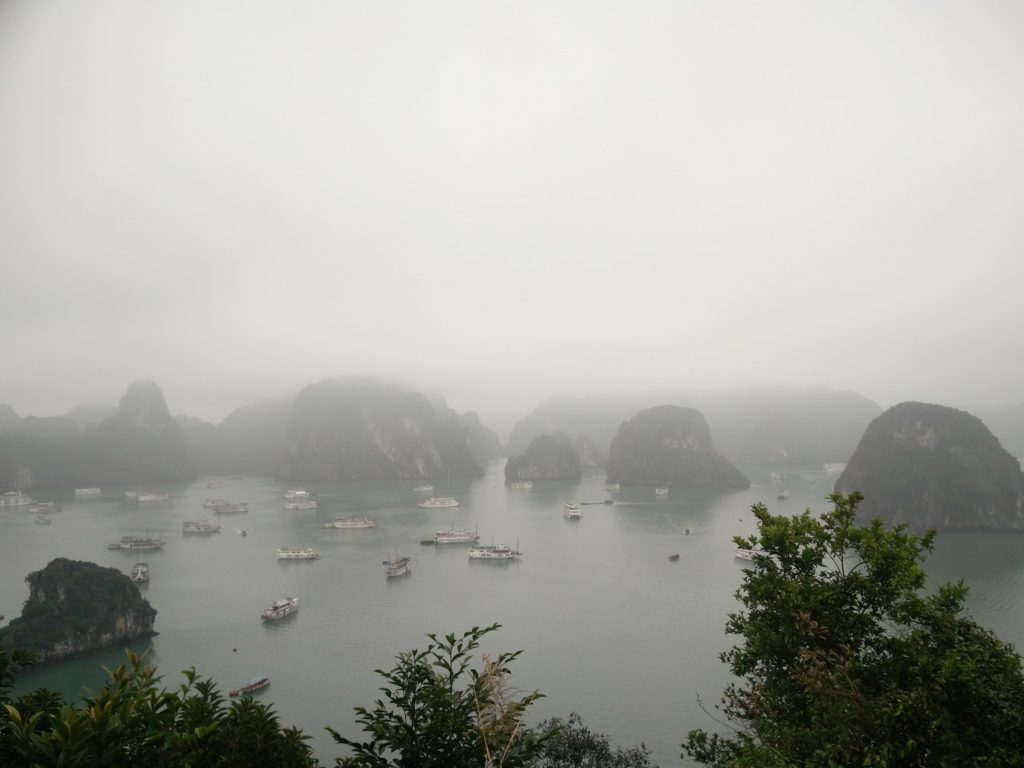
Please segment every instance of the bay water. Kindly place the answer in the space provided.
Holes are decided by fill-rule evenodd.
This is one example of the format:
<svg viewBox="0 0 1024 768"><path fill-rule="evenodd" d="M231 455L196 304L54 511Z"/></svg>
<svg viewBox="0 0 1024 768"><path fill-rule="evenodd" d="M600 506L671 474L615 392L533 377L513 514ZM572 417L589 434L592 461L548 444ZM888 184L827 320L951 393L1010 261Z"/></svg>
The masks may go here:
<svg viewBox="0 0 1024 768"><path fill-rule="evenodd" d="M257 695L274 705L283 722L305 729L325 765L343 752L323 729L324 724L357 738L352 707L373 705L382 682L373 669L389 669L396 653L426 645L428 632L447 634L497 622L503 627L486 638L481 653L523 649L512 667L514 687L546 694L530 710L531 721L578 711L589 725L625 747L645 742L661 766L681 764L679 745L691 727L717 728L702 708L713 709L730 677L717 655L735 641L722 630L742 577L743 562L734 559L732 537L754 532L751 504L763 500L773 512L823 511L836 476L819 467L741 467L753 484L742 491L672 489L662 497L649 487L607 492L603 473L572 482L535 482L530 490L510 489L503 483L503 462L494 462L481 480L435 483L434 496L453 495L461 504L451 509L420 509L413 483L317 483L307 487L319 497L318 510L285 511L282 484L267 478L223 478L224 487L208 488L208 481L131 489L169 493L169 501L125 505L122 489L107 489L99 499L75 499L70 488L35 492L34 497L64 504L51 526L36 525L24 508L0 510L0 614L15 618L29 592L23 578L56 557L86 560L128 572L139 555L105 548L123 535L158 536L168 542L162 550L141 554L150 564L151 582L141 590L158 612L155 637L131 647L149 652L168 686L177 686L186 667L214 678L224 692L256 674L269 674L272 686ZM1019 610L1024 578L1024 538L1014 534L965 533L942 535L926 565L933 583L965 579L971 614L1007 642L1024 642L1024 614ZM46 685L74 698L103 684L105 667L124 662L122 648L33 669L18 679L17 692ZM481 543L506 543L524 552L519 562L469 562L465 546L421 546L438 528L477 528ZM300 598L299 612L280 622L261 624L259 614L266 605L285 594ZM202 508L204 499L215 497L248 502L248 514L216 515ZM315 562L276 560L278 546L312 546L322 557ZM324 529L323 523L348 515L368 515L377 522L373 529ZM386 580L382 561L396 555L413 557L410 575ZM182 535L182 521L206 518L223 526L220 534ZM568 522L561 513L565 501L582 502L582 521Z"/></svg>

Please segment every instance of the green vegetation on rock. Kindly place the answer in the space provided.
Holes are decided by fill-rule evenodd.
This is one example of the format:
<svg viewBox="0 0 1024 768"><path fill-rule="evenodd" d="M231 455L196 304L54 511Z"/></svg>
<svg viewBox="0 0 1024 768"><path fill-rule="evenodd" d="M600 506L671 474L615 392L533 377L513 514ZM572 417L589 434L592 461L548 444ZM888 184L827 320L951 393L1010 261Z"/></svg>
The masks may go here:
<svg viewBox="0 0 1024 768"><path fill-rule="evenodd" d="M57 558L42 569L26 576L31 592L20 617L16 618L0 631L0 645L8 649L30 651L38 661L54 660L82 654L123 642L152 635L156 611L141 595L136 584L120 571L91 563Z"/></svg>
<svg viewBox="0 0 1024 768"><path fill-rule="evenodd" d="M1024 529L1024 479L1018 461L1001 447L999 442L979 419L963 411L943 406L916 402L906 402L892 407L872 422L836 484L837 492L861 491L865 498L860 510L864 519L879 518L888 522L905 522L914 530L997 529Z"/></svg>
<svg viewBox="0 0 1024 768"><path fill-rule="evenodd" d="M749 486L749 480L735 467L713 450L709 429L703 415L695 409L666 405L642 411L621 425L612 444L607 467L607 480L625 485L697 487L744 488Z"/></svg>

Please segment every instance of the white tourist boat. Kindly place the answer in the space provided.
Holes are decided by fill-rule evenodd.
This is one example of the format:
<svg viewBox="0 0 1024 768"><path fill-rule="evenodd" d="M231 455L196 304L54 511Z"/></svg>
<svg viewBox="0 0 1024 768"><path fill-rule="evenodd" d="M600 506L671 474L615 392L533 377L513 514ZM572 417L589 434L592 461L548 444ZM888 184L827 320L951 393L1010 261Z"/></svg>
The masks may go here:
<svg viewBox="0 0 1024 768"><path fill-rule="evenodd" d="M27 506L34 503L34 499L28 496L23 494L19 491L11 491L3 494L0 498L0 508L16 507L21 506Z"/></svg>
<svg viewBox="0 0 1024 768"><path fill-rule="evenodd" d="M670 490L666 487L656 487L655 490L656 495L663 496L668 494Z"/></svg>
<svg viewBox="0 0 1024 768"><path fill-rule="evenodd" d="M78 488L74 489L74 493L75 497L93 497L102 495L102 490L99 488L91 487L89 488Z"/></svg>
<svg viewBox="0 0 1024 768"><path fill-rule="evenodd" d="M162 548L165 542L159 539L148 537L122 536L117 547L122 550L157 550Z"/></svg>
<svg viewBox="0 0 1024 768"><path fill-rule="evenodd" d="M518 489L527 490L532 489L533 485L532 481L526 481L519 480L515 481L510 481L509 487L513 489Z"/></svg>
<svg viewBox="0 0 1024 768"><path fill-rule="evenodd" d="M299 499L286 502L285 507L286 510L297 510L318 509L318 502L313 499L305 498L307 499Z"/></svg>
<svg viewBox="0 0 1024 768"><path fill-rule="evenodd" d="M735 548L734 558L746 561L754 561L756 554L757 554L755 550L747 548Z"/></svg>
<svg viewBox="0 0 1024 768"><path fill-rule="evenodd" d="M513 550L509 545L499 544L501 545L485 545L473 547L468 550L468 556L470 560L501 561L511 561L519 558L522 554L518 549Z"/></svg>
<svg viewBox="0 0 1024 768"><path fill-rule="evenodd" d="M151 492L134 492L130 491L125 493L126 500L130 503L145 503L166 501L170 498L168 494L155 493Z"/></svg>
<svg viewBox="0 0 1024 768"><path fill-rule="evenodd" d="M443 508L451 508L459 506L459 502L454 497L431 497L417 504L419 507L428 509Z"/></svg>
<svg viewBox="0 0 1024 768"><path fill-rule="evenodd" d="M206 498L203 503L203 509L216 510L230 503L225 499Z"/></svg>
<svg viewBox="0 0 1024 768"><path fill-rule="evenodd" d="M350 529L358 529L375 527L375 521L366 517L344 517L340 518L336 518L333 522L325 523L323 528Z"/></svg>
<svg viewBox="0 0 1024 768"><path fill-rule="evenodd" d="M260 617L261 621L272 621L281 619L296 612L298 608L298 598L286 596L275 601L265 608Z"/></svg>
<svg viewBox="0 0 1024 768"><path fill-rule="evenodd" d="M214 508L215 514L240 514L248 512L248 506L247 502L234 502L226 501L221 505Z"/></svg>
<svg viewBox="0 0 1024 768"><path fill-rule="evenodd" d="M130 578L132 582L141 583L148 583L150 579L149 570L149 566L147 562L140 560L133 565L130 572Z"/></svg>
<svg viewBox="0 0 1024 768"><path fill-rule="evenodd" d="M414 487L414 492L421 493L432 493L434 489L434 486L429 484L421 484Z"/></svg>
<svg viewBox="0 0 1024 768"><path fill-rule="evenodd" d="M411 570L411 557L397 557L393 559L384 561L384 563L387 567L386 574L386 578L394 578L408 574Z"/></svg>
<svg viewBox="0 0 1024 768"><path fill-rule="evenodd" d="M447 544L471 544L477 542L479 538L477 533L468 529L455 530L454 527L450 530L439 530L435 532L434 543L438 545Z"/></svg>
<svg viewBox="0 0 1024 768"><path fill-rule="evenodd" d="M571 502L566 502L563 506L563 515L566 519L575 520L581 520L582 516L579 504Z"/></svg>
<svg viewBox="0 0 1024 768"><path fill-rule="evenodd" d="M285 491L284 498L288 501L293 501L303 499L307 499L311 497L311 494L305 489L299 488L297 489L290 489Z"/></svg>
<svg viewBox="0 0 1024 768"><path fill-rule="evenodd" d="M610 482L606 484L606 490L611 491L616 491L620 490L621 486L620 482Z"/></svg>
<svg viewBox="0 0 1024 768"><path fill-rule="evenodd" d="M299 548L293 547L281 547L277 549L277 558L280 560L315 560L321 556L310 547Z"/></svg>
<svg viewBox="0 0 1024 768"><path fill-rule="evenodd" d="M221 525L203 521L196 520L194 521L184 521L182 525L184 534L208 534L221 532Z"/></svg>
<svg viewBox="0 0 1024 768"><path fill-rule="evenodd" d="M45 502L37 502L29 506L28 512L42 515L62 512L62 506L52 501Z"/></svg>

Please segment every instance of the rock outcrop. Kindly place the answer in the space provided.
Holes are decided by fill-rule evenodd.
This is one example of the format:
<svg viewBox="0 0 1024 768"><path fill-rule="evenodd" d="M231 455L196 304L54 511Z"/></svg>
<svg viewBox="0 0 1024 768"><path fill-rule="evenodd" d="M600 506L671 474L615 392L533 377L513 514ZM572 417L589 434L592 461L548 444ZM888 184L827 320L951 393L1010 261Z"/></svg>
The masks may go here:
<svg viewBox="0 0 1024 768"><path fill-rule="evenodd" d="M840 492L860 491L865 496L859 510L864 520L879 518L888 523L904 522L913 530L999 529L1024 530L1024 481L1020 466L979 419L966 412L944 406L917 402L905 402L892 407L870 424L835 487Z"/></svg>
<svg viewBox="0 0 1024 768"><path fill-rule="evenodd" d="M506 482L525 480L578 480L581 476L581 463L575 449L564 435L541 435L532 441L523 453L509 458L504 469Z"/></svg>
<svg viewBox="0 0 1024 768"><path fill-rule="evenodd" d="M621 425L612 443L606 472L609 481L629 485L654 486L739 488L749 487L749 480L726 459L714 451L707 422L698 410L670 405L665 405L642 411Z"/></svg>
<svg viewBox="0 0 1024 768"><path fill-rule="evenodd" d="M484 471L474 460L468 445L467 431L452 412L435 408L420 394L377 382L326 380L303 389L295 399L288 431L288 447L282 472L283 479L301 481L344 479L428 479L452 477L481 477Z"/></svg>
<svg viewBox="0 0 1024 768"><path fill-rule="evenodd" d="M31 591L21 615L0 631L0 643L6 650L27 649L34 653L38 662L68 658L153 635L156 611L140 594L137 586L122 572L91 563L60 558L52 561L43 569L26 576Z"/></svg>

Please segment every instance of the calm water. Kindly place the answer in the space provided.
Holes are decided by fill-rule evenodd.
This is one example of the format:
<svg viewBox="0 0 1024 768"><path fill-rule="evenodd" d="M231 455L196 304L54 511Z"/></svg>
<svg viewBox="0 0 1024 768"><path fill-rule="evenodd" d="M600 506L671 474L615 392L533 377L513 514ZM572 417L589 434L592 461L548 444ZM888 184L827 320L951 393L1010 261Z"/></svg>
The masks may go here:
<svg viewBox="0 0 1024 768"><path fill-rule="evenodd" d="M661 765L679 765L679 744L689 728L715 726L696 704L699 695L708 706L717 702L729 675L716 655L731 643L721 630L742 574L730 537L753 532L750 504L764 499L773 510L822 510L835 477L820 470L785 470L785 481L770 478L772 467L743 467L753 484L749 490L728 493L674 489L664 498L645 488L606 493L602 475L571 483L535 483L532 490L507 490L499 462L478 482L436 486L435 495L455 495L462 504L454 510L421 510L411 484L315 484L320 510L285 511L280 484L264 479L226 480L225 488L207 489L206 482L145 488L171 494L171 501L126 507L116 498L76 502L67 491L35 494L65 503L51 526L37 526L23 509L0 511L0 613L14 617L28 594L22 578L59 555L128 570L136 556L106 550L106 544L126 534L158 535L168 541L163 551L146 553L153 581L142 591L159 612L151 651L168 685L177 684L180 670L193 665L227 689L257 673L269 673L273 685L259 696L274 703L284 722L306 729L322 759L329 764L340 751L323 729L325 723L354 736L352 707L372 704L380 681L371 670L390 667L395 653L424 645L426 632L459 632L474 625L503 624L482 651L526 650L512 668L517 687L546 693L532 711L535 718L580 711L589 725L624 745L646 742ZM974 616L1010 643L1024 642L1024 619L1019 609L1024 579L1024 537L989 534L943 536L928 568L937 580L967 579ZM20 679L19 690L46 685L73 696L104 681L101 665L118 665L124 656L114 651L41 668ZM450 525L478 528L482 543L518 543L525 556L517 563L470 563L463 547L425 547L419 541ZM299 613L277 624L260 625L261 608L284 593L300 597ZM216 517L201 510L206 496L249 501L249 514ZM321 527L336 516L366 513L377 519L375 530L334 530ZM274 552L281 545L311 545L322 555L320 561L280 563ZM381 561L395 552L413 556L412 574L386 581ZM183 537L180 523L198 516L222 523L221 534ZM583 520L572 524L560 515L564 500L601 501L611 494L616 504L583 506ZM774 500L783 485L793 494L785 503Z"/></svg>

